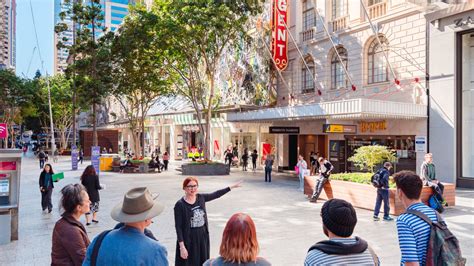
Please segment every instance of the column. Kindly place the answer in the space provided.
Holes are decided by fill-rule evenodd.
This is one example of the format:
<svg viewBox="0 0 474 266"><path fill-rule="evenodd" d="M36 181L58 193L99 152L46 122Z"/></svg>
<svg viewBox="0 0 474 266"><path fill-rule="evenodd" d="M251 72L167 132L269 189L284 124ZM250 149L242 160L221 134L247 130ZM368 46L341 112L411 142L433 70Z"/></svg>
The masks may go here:
<svg viewBox="0 0 474 266"><path fill-rule="evenodd" d="M225 146L224 145L224 126L221 126L220 131L221 131L220 142L220 153L221 157L219 159L221 162L223 159L223 157L222 157L224 153Z"/></svg>
<svg viewBox="0 0 474 266"><path fill-rule="evenodd" d="M256 149L258 154L257 161L257 166L259 169L260 164L258 162L262 161L261 160L262 152L260 140L261 128L260 123L257 128L256 145L255 149Z"/></svg>
<svg viewBox="0 0 474 266"><path fill-rule="evenodd" d="M175 150L176 143L175 134L175 127L172 125L171 124L169 128L170 134L170 155L169 153L170 158L175 158L176 151Z"/></svg>

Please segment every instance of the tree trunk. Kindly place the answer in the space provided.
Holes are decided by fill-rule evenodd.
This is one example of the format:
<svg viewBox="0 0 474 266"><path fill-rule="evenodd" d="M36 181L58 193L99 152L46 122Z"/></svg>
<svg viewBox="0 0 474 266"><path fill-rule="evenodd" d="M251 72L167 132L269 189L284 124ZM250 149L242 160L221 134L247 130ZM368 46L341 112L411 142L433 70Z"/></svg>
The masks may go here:
<svg viewBox="0 0 474 266"><path fill-rule="evenodd" d="M92 106L93 125L93 146L98 146L98 140L97 127L96 110L96 105L95 102Z"/></svg>
<svg viewBox="0 0 474 266"><path fill-rule="evenodd" d="M66 138L65 129L60 129L60 149L65 149L66 147Z"/></svg>
<svg viewBox="0 0 474 266"><path fill-rule="evenodd" d="M142 114L141 123L141 138L142 148L141 153L142 151L142 156L145 157L145 118Z"/></svg>
<svg viewBox="0 0 474 266"><path fill-rule="evenodd" d="M205 160L210 160L211 158L211 130L212 110L212 102L214 95L214 80L213 75L208 74L208 78L210 90L207 114L206 118L206 122L205 143Z"/></svg>

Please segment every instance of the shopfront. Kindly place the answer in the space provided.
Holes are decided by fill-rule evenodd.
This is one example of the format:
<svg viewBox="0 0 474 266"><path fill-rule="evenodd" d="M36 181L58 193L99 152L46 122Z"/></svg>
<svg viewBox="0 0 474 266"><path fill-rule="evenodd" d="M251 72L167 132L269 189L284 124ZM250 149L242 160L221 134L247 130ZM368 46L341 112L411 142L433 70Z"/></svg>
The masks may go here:
<svg viewBox="0 0 474 266"><path fill-rule="evenodd" d="M431 96L430 108L429 149L433 154L440 178L446 182L455 183L460 187L474 187L474 3L467 3L457 5L426 15L430 30L429 35L429 62L428 69L431 76L429 86Z"/></svg>

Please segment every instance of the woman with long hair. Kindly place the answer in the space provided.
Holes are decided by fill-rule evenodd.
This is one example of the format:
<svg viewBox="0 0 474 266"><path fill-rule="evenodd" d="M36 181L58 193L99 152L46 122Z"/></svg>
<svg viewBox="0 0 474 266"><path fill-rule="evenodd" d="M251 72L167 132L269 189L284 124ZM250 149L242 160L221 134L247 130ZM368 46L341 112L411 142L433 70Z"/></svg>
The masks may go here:
<svg viewBox="0 0 474 266"><path fill-rule="evenodd" d="M208 194L198 193L198 179L195 177L187 177L183 182L182 188L186 194L176 202L174 209L175 225L177 236L175 263L178 266L201 266L210 256L210 244L208 224L206 208L206 202L219 198L233 189L241 186L241 181L235 184L226 188Z"/></svg>
<svg viewBox="0 0 474 266"><path fill-rule="evenodd" d="M88 165L85 169L80 179L82 184L86 189L91 202L90 211L85 214L86 218L86 224L87 226L91 224L91 213L92 215L92 222L98 223L97 217L97 213L99 210L99 204L100 198L99 191L101 188L99 178L93 165Z"/></svg>
<svg viewBox="0 0 474 266"><path fill-rule="evenodd" d="M259 249L255 225L253 221L249 215L242 213L236 213L231 217L227 223L223 233L220 249L220 257L206 261L203 265L206 266L214 265L212 266L231 265L248 266L253 265L264 266L271 265L266 259L258 257Z"/></svg>
<svg viewBox="0 0 474 266"><path fill-rule="evenodd" d="M90 203L87 191L81 184L68 184L61 191L62 196L61 201L62 218L57 221L53 230L52 240L51 265L81 265L85 257L87 248L90 243L87 233L83 225L80 221L81 216L90 210Z"/></svg>
<svg viewBox="0 0 474 266"><path fill-rule="evenodd" d="M52 194L54 186L52 177L54 174L53 168L52 168L51 164L46 164L43 169L43 170L40 175L39 180L39 186L41 194L41 201L42 209L44 212L47 208L49 214L50 213L51 213L53 207L51 199Z"/></svg>

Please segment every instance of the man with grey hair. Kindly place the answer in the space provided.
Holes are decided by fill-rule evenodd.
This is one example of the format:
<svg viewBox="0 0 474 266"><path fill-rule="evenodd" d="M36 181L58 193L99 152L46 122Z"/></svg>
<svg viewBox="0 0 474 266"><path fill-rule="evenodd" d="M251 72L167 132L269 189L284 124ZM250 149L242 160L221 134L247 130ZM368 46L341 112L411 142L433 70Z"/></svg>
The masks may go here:
<svg viewBox="0 0 474 266"><path fill-rule="evenodd" d="M389 162L385 162L382 168L378 170L375 175L379 175L379 186L377 189L377 195L373 218L374 221L379 221L380 219L378 216L380 211L382 200L384 204L384 214L383 221L393 221L393 219L390 215L389 194L389 185L390 169L392 168L392 164Z"/></svg>
<svg viewBox="0 0 474 266"><path fill-rule="evenodd" d="M447 206L447 204L442 195L443 195L444 190L444 186L436 177L436 171L435 166L433 162L433 157L432 153L426 153L424 157L424 161L421 166L420 173L420 177L422 180L424 186L428 186L432 188L434 194L438 200L442 205Z"/></svg>

